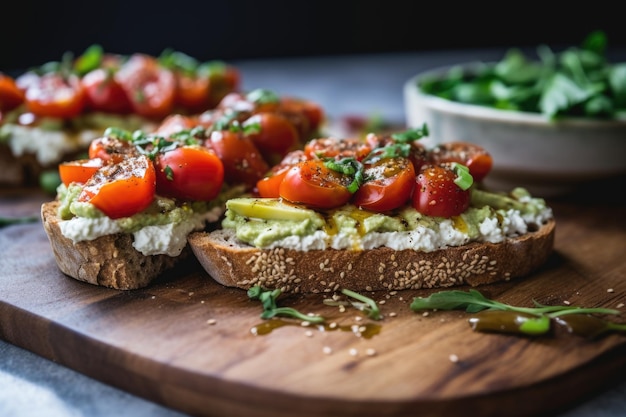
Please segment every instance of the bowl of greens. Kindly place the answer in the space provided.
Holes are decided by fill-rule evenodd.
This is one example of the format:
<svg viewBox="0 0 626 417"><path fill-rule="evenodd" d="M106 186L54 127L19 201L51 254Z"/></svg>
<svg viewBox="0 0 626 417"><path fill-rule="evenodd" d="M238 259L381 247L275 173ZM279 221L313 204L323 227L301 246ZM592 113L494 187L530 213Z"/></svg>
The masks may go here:
<svg viewBox="0 0 626 417"><path fill-rule="evenodd" d="M586 183L626 175L626 63L611 63L606 56L606 38L602 32L594 32L587 37L581 47L572 47L557 53L544 46L537 48L537 58L532 58L515 48L509 49L501 60L496 62L473 62L425 71L409 79L404 86L405 111L408 127L418 127L426 123L429 129L429 137L424 141L429 147L441 142L464 141L480 144L493 155L494 168L485 184L491 188L504 189L514 185L524 186L539 195L565 194Z"/></svg>

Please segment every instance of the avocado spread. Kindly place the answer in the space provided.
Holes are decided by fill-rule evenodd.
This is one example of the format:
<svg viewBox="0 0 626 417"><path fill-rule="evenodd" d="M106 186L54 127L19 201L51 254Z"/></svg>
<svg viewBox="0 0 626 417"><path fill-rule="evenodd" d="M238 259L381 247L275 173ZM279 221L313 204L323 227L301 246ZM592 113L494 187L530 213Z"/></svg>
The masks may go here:
<svg viewBox="0 0 626 417"><path fill-rule="evenodd" d="M393 213L377 213L364 210L350 204L330 211L318 212L305 207L291 204L278 199L239 198L230 200L226 203L227 211L221 227L235 229L238 240L260 248L284 247L302 250L333 248L338 249L363 249L386 246L398 249L409 248L428 251L447 246L457 246L472 241L500 242L507 236L526 233L530 224L540 224L552 216L551 210L546 207L544 200L532 197L525 189L517 188L508 195L473 189L470 208L460 215L449 219L425 216L408 206Z"/></svg>

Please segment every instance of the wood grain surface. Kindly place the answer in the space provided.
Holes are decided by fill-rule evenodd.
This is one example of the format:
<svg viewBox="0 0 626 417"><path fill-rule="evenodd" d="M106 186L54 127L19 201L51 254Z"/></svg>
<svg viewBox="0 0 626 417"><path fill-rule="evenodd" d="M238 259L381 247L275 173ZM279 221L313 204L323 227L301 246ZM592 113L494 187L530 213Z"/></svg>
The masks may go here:
<svg viewBox="0 0 626 417"><path fill-rule="evenodd" d="M182 412L202 416L376 416L437 415L514 416L550 414L572 406L621 379L626 368L626 336L614 334L592 341L557 330L554 334L535 338L473 332L468 323L468 315L460 311L417 313L408 308L413 297L428 295L428 290L366 293L379 303L385 319L373 322L354 309L341 310L324 304L322 295L292 295L279 297L279 304L321 314L338 327L303 326L286 320L262 321L260 302L248 299L245 291L225 288L213 281L194 261L143 290L117 291L75 281L59 272L40 222L0 228L0 338L104 382ZM551 202L557 221L556 248L546 265L527 278L478 288L486 295L507 303L532 306L532 299L542 303L616 308L626 302L626 210L622 202L583 203L565 200ZM4 192L0 200L0 216L36 215L46 197L37 193ZM611 319L624 322L624 316Z"/></svg>

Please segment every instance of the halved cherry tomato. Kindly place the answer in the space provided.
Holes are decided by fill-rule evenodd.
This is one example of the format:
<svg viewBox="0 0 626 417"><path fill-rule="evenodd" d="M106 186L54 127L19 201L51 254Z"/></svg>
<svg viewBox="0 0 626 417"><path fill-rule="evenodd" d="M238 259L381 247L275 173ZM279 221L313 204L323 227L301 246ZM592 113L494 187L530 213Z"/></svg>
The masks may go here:
<svg viewBox="0 0 626 417"><path fill-rule="evenodd" d="M493 161L491 155L481 146L465 142L445 142L437 145L429 151L429 159L433 164L437 164L445 162L456 162L466 165L469 169L474 181L479 182L483 180L492 169Z"/></svg>
<svg viewBox="0 0 626 417"><path fill-rule="evenodd" d="M314 139L306 143L304 147L305 154L310 158L334 158L338 159L348 157L352 157L359 161L365 158L372 150L367 144L360 140L355 138L350 138L340 139L332 137L322 138Z"/></svg>
<svg viewBox="0 0 626 417"><path fill-rule="evenodd" d="M87 107L92 110L120 114L126 114L130 112L132 108L130 101L121 85L117 82L114 76L115 69L96 68L88 73L80 80L85 90L86 102Z"/></svg>
<svg viewBox="0 0 626 417"><path fill-rule="evenodd" d="M302 150L295 150L288 153L279 164L273 166L268 174L263 178L257 182L256 186L258 195L263 198L279 198L280 196L279 188L282 181L290 168L298 163L308 159Z"/></svg>
<svg viewBox="0 0 626 417"><path fill-rule="evenodd" d="M413 164L415 171L418 172L423 165L429 162L428 155L428 151L425 146L418 142L418 140L413 140L409 142L409 158ZM394 145L398 145L398 141L391 135L381 135L374 133L368 133L365 137L365 142L373 149Z"/></svg>
<svg viewBox="0 0 626 417"><path fill-rule="evenodd" d="M154 134L168 137L175 133L191 129L197 126L197 122L194 117L178 114L167 116L155 131Z"/></svg>
<svg viewBox="0 0 626 417"><path fill-rule="evenodd" d="M289 169L279 187L279 191L280 197L291 202L306 205L312 208L327 209L338 207L348 202L352 196L348 188L354 179L350 177L330 169L325 164L323 160L315 160L307 160L299 163Z"/></svg>
<svg viewBox="0 0 626 417"><path fill-rule="evenodd" d="M72 183L86 183L93 174L106 163L100 158L95 158L93 159L86 159L63 162L59 164L59 173L62 183L68 186Z"/></svg>
<svg viewBox="0 0 626 417"><path fill-rule="evenodd" d="M268 171L269 167L258 149L251 140L240 131L220 130L212 131L209 138L205 143L208 148L213 150L224 164L225 178L229 183L244 184L251 188L255 186L258 180L262 178Z"/></svg>
<svg viewBox="0 0 626 417"><path fill-rule="evenodd" d="M371 163L364 164L364 175L365 181L356 192L352 200L353 204L364 209L379 212L383 212L393 210L405 204L410 199L415 183L415 172L412 164L408 158L400 157L394 157L390 158L383 158Z"/></svg>
<svg viewBox="0 0 626 417"><path fill-rule="evenodd" d="M465 211L469 206L470 200L470 191L461 189L454 181L457 176L450 164L444 164L437 165L427 165L423 167L416 178L416 184L412 198L412 204L415 209L424 215L448 218L459 215Z"/></svg>
<svg viewBox="0 0 626 417"><path fill-rule="evenodd" d="M130 156L138 156L138 150L128 141L106 136L104 136L93 140L90 144L88 151L88 155L90 159L99 158L106 162L117 163Z"/></svg>
<svg viewBox="0 0 626 417"><path fill-rule="evenodd" d="M176 84L175 103L191 113L199 113L206 110L210 107L209 97L210 93L210 87L211 83L209 77L198 73L188 73L180 71L175 71Z"/></svg>
<svg viewBox="0 0 626 417"><path fill-rule="evenodd" d="M159 65L158 60L154 57L142 54L133 54L120 68L115 74L116 81L122 86L132 105L134 112L139 115L151 118L163 118L171 113L174 103L176 83L174 75L171 71Z"/></svg>
<svg viewBox="0 0 626 417"><path fill-rule="evenodd" d="M35 77L29 77L28 81L25 85L25 102L29 111L37 116L67 119L78 116L83 111L85 104L85 96L84 89L78 77L74 75L63 76L59 73L51 72Z"/></svg>
<svg viewBox="0 0 626 417"><path fill-rule="evenodd" d="M155 160L156 176L156 189L158 194L167 197L198 201L211 201L220 193L224 178L224 168L221 161L214 152L206 148L198 146L183 146L157 155Z"/></svg>
<svg viewBox="0 0 626 417"><path fill-rule="evenodd" d="M215 108L221 101L228 94L239 89L241 78L241 74L237 68L221 62L215 61L206 64L208 69L210 83L209 88L209 108Z"/></svg>
<svg viewBox="0 0 626 417"><path fill-rule="evenodd" d="M15 108L24 102L25 97L23 92L17 85L13 77L0 73L0 112L9 111Z"/></svg>
<svg viewBox="0 0 626 417"><path fill-rule="evenodd" d="M281 160L287 153L295 148L299 141L299 133L291 122L285 117L277 113L264 112L255 114L246 120L243 125L246 132L250 131L247 135L254 143L268 163L274 164Z"/></svg>
<svg viewBox="0 0 626 417"><path fill-rule="evenodd" d="M144 155L129 157L116 164L108 164L97 170L86 183L78 198L82 202L89 202L110 218L115 219L131 216L147 208L154 199L156 187L156 175L153 163Z"/></svg>

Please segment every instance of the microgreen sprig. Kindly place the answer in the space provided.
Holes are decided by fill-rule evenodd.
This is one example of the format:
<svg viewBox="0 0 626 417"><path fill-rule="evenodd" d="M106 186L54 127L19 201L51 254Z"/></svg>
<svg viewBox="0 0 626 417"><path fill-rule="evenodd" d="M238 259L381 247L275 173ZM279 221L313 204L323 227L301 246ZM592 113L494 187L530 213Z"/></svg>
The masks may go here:
<svg viewBox="0 0 626 417"><path fill-rule="evenodd" d="M312 323L322 323L326 320L322 317L317 315L306 315L291 307L278 307L277 303L277 299L282 292L280 289L266 290L259 286L253 286L246 292L249 298L261 301L263 308L263 313L261 314L261 318L268 319L279 316L289 317Z"/></svg>
<svg viewBox="0 0 626 417"><path fill-rule="evenodd" d="M428 125L425 122L421 128L414 128L406 130L402 132L395 133L391 135L392 139L397 143L409 143L420 139L429 135Z"/></svg>
<svg viewBox="0 0 626 417"><path fill-rule="evenodd" d="M348 301L353 307L361 311L365 312L368 317L374 320L378 320L382 319L382 315L378 306L374 300L368 297L353 291L344 288L341 293L358 301ZM324 299L324 304L329 305L346 305L346 302L342 302L328 299Z"/></svg>

